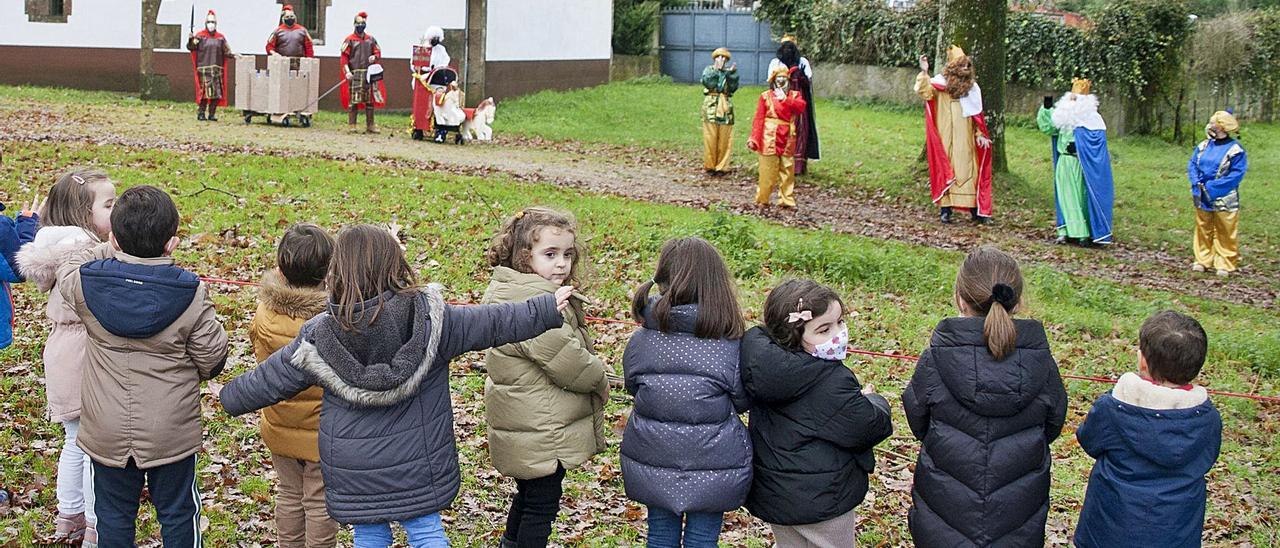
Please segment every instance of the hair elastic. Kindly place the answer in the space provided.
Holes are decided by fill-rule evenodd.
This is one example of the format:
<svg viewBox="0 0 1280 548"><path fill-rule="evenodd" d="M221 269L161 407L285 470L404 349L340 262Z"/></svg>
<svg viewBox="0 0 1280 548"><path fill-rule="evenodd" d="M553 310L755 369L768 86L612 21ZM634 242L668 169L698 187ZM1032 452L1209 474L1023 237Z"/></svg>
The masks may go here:
<svg viewBox="0 0 1280 548"><path fill-rule="evenodd" d="M991 298L986 303L988 307L994 303L998 303L1008 311L1011 311L1017 305L1017 296L1012 286L1002 283L997 283L993 285Z"/></svg>

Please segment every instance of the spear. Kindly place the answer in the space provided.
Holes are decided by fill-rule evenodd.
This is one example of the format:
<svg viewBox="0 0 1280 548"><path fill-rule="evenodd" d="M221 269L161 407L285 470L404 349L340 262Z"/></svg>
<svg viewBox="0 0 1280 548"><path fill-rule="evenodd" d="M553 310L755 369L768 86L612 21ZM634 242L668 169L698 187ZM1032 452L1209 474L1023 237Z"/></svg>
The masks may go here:
<svg viewBox="0 0 1280 548"><path fill-rule="evenodd" d="M189 28L190 34L193 38L195 33L194 31L195 9L194 3L193 1L191 8Z"/></svg>

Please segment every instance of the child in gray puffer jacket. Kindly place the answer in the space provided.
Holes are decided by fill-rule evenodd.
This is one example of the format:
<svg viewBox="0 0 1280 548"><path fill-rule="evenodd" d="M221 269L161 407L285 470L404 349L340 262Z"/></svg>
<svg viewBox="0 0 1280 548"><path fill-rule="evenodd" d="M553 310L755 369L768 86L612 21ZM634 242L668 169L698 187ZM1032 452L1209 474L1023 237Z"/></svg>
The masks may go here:
<svg viewBox="0 0 1280 548"><path fill-rule="evenodd" d="M335 521L353 525L356 546L390 546L390 521L401 522L413 547L448 546L439 512L451 505L461 486L448 383L448 363L459 354L528 339L561 325L561 314L572 288L520 303L462 307L445 305L436 286L420 289L396 239L385 228L359 224L343 230L338 236L327 281L330 298L329 310L305 323L296 339L257 368L235 379L220 392L223 406L231 415L242 415L287 399L316 384L324 388L319 437L319 447L327 510Z"/></svg>
<svg viewBox="0 0 1280 548"><path fill-rule="evenodd" d="M663 246L653 279L639 287L633 301L633 315L644 326L632 336L623 358L627 391L635 397L635 407L626 427L621 449L623 477L627 496L648 506L648 547L716 547L725 512L735 510L744 503L752 480L750 437L738 414L750 406L738 372L739 345L744 329L741 311L733 289L734 283L722 258L712 245L698 237L670 240ZM661 295L649 296L656 287Z"/></svg>

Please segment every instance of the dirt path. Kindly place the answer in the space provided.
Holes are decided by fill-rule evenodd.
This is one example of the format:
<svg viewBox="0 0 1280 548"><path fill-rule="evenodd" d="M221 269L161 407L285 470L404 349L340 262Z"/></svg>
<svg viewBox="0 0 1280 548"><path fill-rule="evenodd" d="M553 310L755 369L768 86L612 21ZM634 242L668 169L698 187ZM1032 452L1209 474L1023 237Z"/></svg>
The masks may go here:
<svg viewBox="0 0 1280 548"><path fill-rule="evenodd" d="M740 171L719 179L701 173L699 159L683 152L618 146L552 142L502 135L495 142L456 146L411 141L406 131L391 131L375 136L349 134L322 123L309 129L244 125L229 111L217 125L196 122L187 107L125 104L102 108L63 103L12 103L0 106L0 142L65 142L193 152L208 152L371 161L384 165L475 176L502 174L524 182L548 183L647 201L700 208L721 204L738 213L757 216L788 226L825 229L943 249L962 250L983 242L995 243L1037 263L1050 264L1069 274L1105 279L1125 284L1274 309L1280 280L1278 265L1252 264L1230 282L1189 274L1187 253L1173 253L1122 243L1096 251L1052 245L1050 230L1029 226L1014 214L984 228L967 224L939 225L933 209L876 195L855 195L849 190L798 185L799 210L758 209L753 205L754 173ZM383 126L406 127L403 116L383 116Z"/></svg>

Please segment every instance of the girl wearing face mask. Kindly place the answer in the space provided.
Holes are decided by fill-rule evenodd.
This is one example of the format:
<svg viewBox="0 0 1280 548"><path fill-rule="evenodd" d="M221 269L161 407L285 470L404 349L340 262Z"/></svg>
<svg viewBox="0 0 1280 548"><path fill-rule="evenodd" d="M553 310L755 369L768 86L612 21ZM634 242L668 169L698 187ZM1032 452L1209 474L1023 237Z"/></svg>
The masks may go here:
<svg viewBox="0 0 1280 548"><path fill-rule="evenodd" d="M743 384L752 401L748 425L753 447L753 484L745 504L750 513L771 524L777 547L846 547L856 545L856 508L868 491L868 476L875 466L872 448L893 434L889 403L869 386L863 387L852 371L843 365L849 340L845 307L836 292L811 280L790 280L775 288L766 299L762 325L752 328L742 337L740 363Z"/></svg>
<svg viewBox="0 0 1280 548"><path fill-rule="evenodd" d="M197 119L201 121L217 121L216 112L218 107L227 105L225 73L227 61L233 54L225 36L217 30L217 19L214 10L209 10L206 17L205 29L191 35L186 47L191 53L196 79L196 101L199 106Z"/></svg>
<svg viewBox="0 0 1280 548"><path fill-rule="evenodd" d="M954 301L960 316L942 320L935 329L929 345L922 354L902 398L910 429L922 445L913 483L909 527L916 546L983 546L1040 547L1045 545L1045 528L1049 502L1051 453L1048 446L1063 430L1067 396L1042 325L1036 320L1012 318L1020 309L1023 281L1017 261L994 247L983 246L968 254L957 275Z"/></svg>

